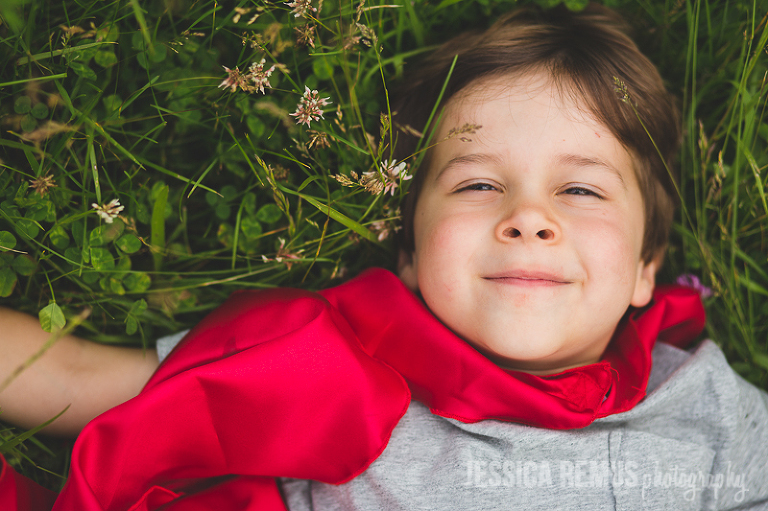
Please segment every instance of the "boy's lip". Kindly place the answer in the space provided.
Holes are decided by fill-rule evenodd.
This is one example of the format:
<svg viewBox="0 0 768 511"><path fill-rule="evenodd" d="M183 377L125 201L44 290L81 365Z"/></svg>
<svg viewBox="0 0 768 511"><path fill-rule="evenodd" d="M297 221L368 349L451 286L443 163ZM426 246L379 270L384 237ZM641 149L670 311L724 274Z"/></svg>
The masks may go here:
<svg viewBox="0 0 768 511"><path fill-rule="evenodd" d="M484 279L506 284L530 286L542 286L571 284L571 281L556 273L548 271L534 270L510 270L483 276Z"/></svg>

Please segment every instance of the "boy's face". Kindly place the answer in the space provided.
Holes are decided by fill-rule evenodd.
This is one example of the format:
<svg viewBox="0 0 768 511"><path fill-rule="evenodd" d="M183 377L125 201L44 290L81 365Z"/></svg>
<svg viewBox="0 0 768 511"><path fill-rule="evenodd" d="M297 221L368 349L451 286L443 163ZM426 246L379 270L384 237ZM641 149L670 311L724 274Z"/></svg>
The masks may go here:
<svg viewBox="0 0 768 511"><path fill-rule="evenodd" d="M644 306L651 300L656 264L641 261L644 216L642 199L629 154L611 133L569 98L560 95L543 72L522 78L498 77L483 80L450 100L436 138L440 141L452 129L470 123L483 126L465 142L456 136L440 143L432 150L431 164L414 212L415 250L399 270L402 280L414 290L418 290L431 311L448 327L501 366L531 372L548 374L598 361L609 341L617 324L629 306Z"/></svg>

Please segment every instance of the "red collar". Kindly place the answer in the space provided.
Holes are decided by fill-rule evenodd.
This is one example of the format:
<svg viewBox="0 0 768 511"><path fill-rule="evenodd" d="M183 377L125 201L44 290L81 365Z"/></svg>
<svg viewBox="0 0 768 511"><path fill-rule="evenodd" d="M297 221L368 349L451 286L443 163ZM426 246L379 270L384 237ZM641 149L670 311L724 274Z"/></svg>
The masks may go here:
<svg viewBox="0 0 768 511"><path fill-rule="evenodd" d="M632 310L620 323L613 338L600 362L548 376L537 376L499 368L440 323L412 293L390 272L374 268L346 284L321 292L340 312L352 327L367 353L391 366L405 378L414 398L429 406L433 413L467 422L495 419L554 429L584 428L597 418L629 410L644 397L652 363L651 353L657 337L677 345L687 344L701 332L705 322L704 310L697 293L689 288L666 286L657 287L652 304L642 310Z"/></svg>

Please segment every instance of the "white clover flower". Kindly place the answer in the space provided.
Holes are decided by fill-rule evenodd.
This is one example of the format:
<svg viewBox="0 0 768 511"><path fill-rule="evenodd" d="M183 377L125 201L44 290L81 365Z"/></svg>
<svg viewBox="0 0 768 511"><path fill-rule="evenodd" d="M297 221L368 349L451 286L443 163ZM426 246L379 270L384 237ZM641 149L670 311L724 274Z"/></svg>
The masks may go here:
<svg viewBox="0 0 768 511"><path fill-rule="evenodd" d="M237 92L238 87L243 88L247 85L245 76L240 72L238 67L233 68L235 69L230 69L225 66L222 66L228 74L227 78L221 82L218 86L218 88L231 88L231 92Z"/></svg>
<svg viewBox="0 0 768 511"><path fill-rule="evenodd" d="M391 229L385 220L379 220L375 221L371 224L371 230L378 235L377 236L378 241L383 241L389 237Z"/></svg>
<svg viewBox="0 0 768 511"><path fill-rule="evenodd" d="M406 163L404 162L397 163L395 160L381 162L381 171L384 178L384 194L388 191L393 195L401 181L411 180L412 175L406 173Z"/></svg>
<svg viewBox="0 0 768 511"><path fill-rule="evenodd" d="M271 88L269 81L269 78L275 69L276 65L272 65L269 69L265 70L264 68L266 61L263 57L259 63L252 63L249 69L249 71L245 78L253 82L252 87L254 91L258 90L263 94L265 94L264 86Z"/></svg>
<svg viewBox="0 0 768 511"><path fill-rule="evenodd" d="M311 90L305 86L305 91L297 106L297 110L289 115L296 117L296 124L305 124L310 127L310 121L317 121L324 116L321 107L331 104L329 98L318 98L318 90Z"/></svg>
<svg viewBox="0 0 768 511"><path fill-rule="evenodd" d="M318 9L312 6L312 0L295 0L291 2L285 2L286 5L291 8L291 11L294 15L294 17L309 17L308 13L317 13Z"/></svg>
<svg viewBox="0 0 768 511"><path fill-rule="evenodd" d="M101 206L95 203L92 203L92 208L96 210L96 212L106 223L111 224L116 217L124 210L124 206L120 205L118 198L113 200L106 204Z"/></svg>

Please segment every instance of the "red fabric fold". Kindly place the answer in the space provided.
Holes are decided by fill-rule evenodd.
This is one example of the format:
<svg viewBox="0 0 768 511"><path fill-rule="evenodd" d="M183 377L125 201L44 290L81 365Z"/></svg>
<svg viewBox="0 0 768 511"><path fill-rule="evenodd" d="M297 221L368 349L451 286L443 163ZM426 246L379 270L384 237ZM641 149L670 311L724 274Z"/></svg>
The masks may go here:
<svg viewBox="0 0 768 511"><path fill-rule="evenodd" d="M433 413L467 422L495 419L554 429L584 428L597 418L629 410L644 397L652 363L651 353L657 338L683 347L701 333L705 322L705 313L698 294L693 289L676 286L658 286L651 305L641 310L631 310L619 324L613 339L600 362L549 376L535 376L498 367L447 328L392 274L375 268L347 284L321 292L348 321L370 355L394 367L407 380L414 398L430 407ZM361 313L361 303L367 312Z"/></svg>
<svg viewBox="0 0 768 511"><path fill-rule="evenodd" d="M684 288L659 288L650 307L626 315L601 362L544 377L500 369L443 326L394 275L383 270L371 270L344 285L317 293L288 289L237 292L192 330L155 374L138 397L101 415L85 428L75 447L69 480L53 509L87 511L128 509L146 511L187 509L284 510L274 478L278 476L342 483L359 474L383 452L392 431L413 398L424 402L435 414L468 422L496 419L558 429L585 427L598 417L630 409L644 396L651 365L651 351L657 337L681 346L695 337L703 329L704 312L697 294Z"/></svg>

